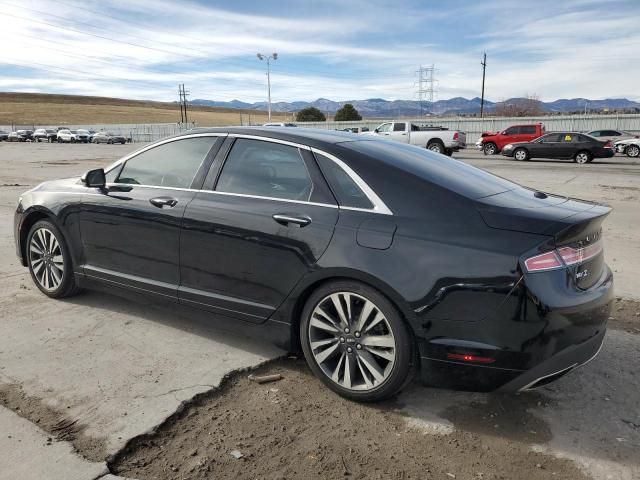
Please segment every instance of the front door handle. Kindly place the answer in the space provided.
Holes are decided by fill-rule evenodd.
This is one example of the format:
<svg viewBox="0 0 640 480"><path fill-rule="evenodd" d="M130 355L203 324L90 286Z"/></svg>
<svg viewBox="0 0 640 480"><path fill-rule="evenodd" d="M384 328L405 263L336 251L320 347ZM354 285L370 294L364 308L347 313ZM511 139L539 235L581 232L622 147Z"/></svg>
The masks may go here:
<svg viewBox="0 0 640 480"><path fill-rule="evenodd" d="M294 225L300 227L304 227L311 223L311 218L304 216L299 216L284 214L274 214L272 217L275 221L283 225Z"/></svg>
<svg viewBox="0 0 640 480"><path fill-rule="evenodd" d="M173 208L178 202L178 200L172 197L164 196L162 197L158 197L150 199L149 202L156 207L161 208Z"/></svg>

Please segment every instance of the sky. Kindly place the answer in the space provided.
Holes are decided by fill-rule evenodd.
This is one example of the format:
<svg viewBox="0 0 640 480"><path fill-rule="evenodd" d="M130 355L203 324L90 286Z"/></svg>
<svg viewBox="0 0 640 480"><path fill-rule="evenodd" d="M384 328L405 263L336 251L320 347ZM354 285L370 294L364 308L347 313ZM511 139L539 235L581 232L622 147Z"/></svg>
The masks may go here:
<svg viewBox="0 0 640 480"><path fill-rule="evenodd" d="M255 56L277 52L279 58L271 64L272 101L310 101L321 97L337 101L374 98L416 100L417 67L436 64L437 99L480 96L483 52L487 53L486 99L497 101L535 93L543 102L563 98L622 98L640 101L640 0L537 0L533 2L498 0L467 1L369 0L246 0L226 1L131 0L126 2L110 0L0 0L0 91L58 93L166 101L177 100L178 83L184 83L192 99L265 101L267 96L266 63Z"/></svg>

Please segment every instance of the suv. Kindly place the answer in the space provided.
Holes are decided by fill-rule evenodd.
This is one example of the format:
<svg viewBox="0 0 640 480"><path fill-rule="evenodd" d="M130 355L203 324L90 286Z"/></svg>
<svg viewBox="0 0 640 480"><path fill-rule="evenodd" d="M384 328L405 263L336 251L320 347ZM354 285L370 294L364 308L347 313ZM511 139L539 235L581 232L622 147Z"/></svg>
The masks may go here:
<svg viewBox="0 0 640 480"><path fill-rule="evenodd" d="M60 129L57 133L57 140L59 143L66 142L74 143L78 141L78 138L76 134L72 131L68 129Z"/></svg>
<svg viewBox="0 0 640 480"><path fill-rule="evenodd" d="M35 130L33 136L33 140L37 142L46 141L50 143L56 140L57 134L56 130L50 129L46 129L42 128Z"/></svg>
<svg viewBox="0 0 640 480"><path fill-rule="evenodd" d="M545 133L545 126L540 122L539 124L517 125L512 126L498 133L489 133L481 138L481 147L485 155L492 155L498 153L503 149L505 145L520 142L529 142L539 137Z"/></svg>

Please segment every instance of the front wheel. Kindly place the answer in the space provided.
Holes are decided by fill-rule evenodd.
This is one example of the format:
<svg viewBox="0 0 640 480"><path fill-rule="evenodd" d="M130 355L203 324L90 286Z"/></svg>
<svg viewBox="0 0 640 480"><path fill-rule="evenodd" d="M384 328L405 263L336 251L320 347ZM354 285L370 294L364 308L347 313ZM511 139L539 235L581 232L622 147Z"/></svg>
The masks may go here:
<svg viewBox="0 0 640 480"><path fill-rule="evenodd" d="M403 387L409 375L413 350L411 336L405 323L396 309L387 298L374 289L356 281L335 281L322 286L311 295L304 308L300 328L301 343L306 360L314 374L333 391L349 399L366 402L379 401L391 397Z"/></svg>
<svg viewBox="0 0 640 480"><path fill-rule="evenodd" d="M493 155L497 153L497 148L496 144L492 143L488 143L484 145L483 151L485 155Z"/></svg>
<svg viewBox="0 0 640 480"><path fill-rule="evenodd" d="M574 161L579 164L584 164L588 163L592 161L593 157L590 152L586 151L581 151L576 154L574 158Z"/></svg>
<svg viewBox="0 0 640 480"><path fill-rule="evenodd" d="M38 288L46 295L52 298L61 298L70 296L78 292L71 262L71 257L61 232L50 220L40 220L33 225L27 237L26 249L29 269L33 280Z"/></svg>
<svg viewBox="0 0 640 480"><path fill-rule="evenodd" d="M634 144L630 144L626 149L626 155L633 158L638 157L640 154L640 146Z"/></svg>

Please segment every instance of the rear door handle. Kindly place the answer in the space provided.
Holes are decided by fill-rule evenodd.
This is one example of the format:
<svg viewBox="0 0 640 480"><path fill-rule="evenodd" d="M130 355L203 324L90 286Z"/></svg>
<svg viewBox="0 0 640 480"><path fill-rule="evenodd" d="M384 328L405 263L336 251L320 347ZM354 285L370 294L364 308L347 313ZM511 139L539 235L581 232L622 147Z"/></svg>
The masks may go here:
<svg viewBox="0 0 640 480"><path fill-rule="evenodd" d="M283 225L295 225L299 227L304 227L311 223L311 218L304 216L300 216L284 214L274 214L272 217L275 221Z"/></svg>
<svg viewBox="0 0 640 480"><path fill-rule="evenodd" d="M149 202L156 207L161 208L173 208L178 202L178 200L172 197L164 196L162 197L158 197L150 199Z"/></svg>

